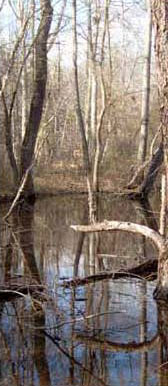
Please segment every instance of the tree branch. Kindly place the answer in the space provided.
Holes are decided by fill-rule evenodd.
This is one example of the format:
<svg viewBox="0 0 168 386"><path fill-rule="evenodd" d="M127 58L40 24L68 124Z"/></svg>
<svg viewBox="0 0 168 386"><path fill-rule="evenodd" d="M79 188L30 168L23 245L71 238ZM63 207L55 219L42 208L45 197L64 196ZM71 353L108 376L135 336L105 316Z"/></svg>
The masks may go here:
<svg viewBox="0 0 168 386"><path fill-rule="evenodd" d="M76 231L83 232L90 232L111 231L122 231L131 233L140 234L152 241L159 251L161 251L165 244L164 238L157 232L150 228L146 226L137 224L135 223L119 221L110 221L104 220L103 222L97 223L90 225L71 225L71 228Z"/></svg>

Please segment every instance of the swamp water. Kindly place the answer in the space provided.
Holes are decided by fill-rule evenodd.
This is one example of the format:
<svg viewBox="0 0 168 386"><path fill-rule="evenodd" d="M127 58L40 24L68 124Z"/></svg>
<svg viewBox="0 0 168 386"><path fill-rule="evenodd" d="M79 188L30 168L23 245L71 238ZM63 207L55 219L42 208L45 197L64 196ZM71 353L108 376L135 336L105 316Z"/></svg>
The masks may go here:
<svg viewBox="0 0 168 386"><path fill-rule="evenodd" d="M124 278L116 280L111 279L94 282L83 286L67 287L63 285L69 278L89 276L104 271L114 271L132 266L144 261L146 257L151 258L156 257L156 253L152 245L141 236L129 235L121 232L83 235L76 233L70 228L71 224L87 223L87 197L83 195L64 195L53 197L47 197L37 200L33 209L28 207L21 213L13 215L10 228L1 220L1 244L0 277L1 287L10 285L13 291L5 294L6 298L0 297L0 385L23 386L89 386L105 385L120 386L168 386L167 353L167 345L165 335L167 331L168 310L158 309L152 295L156 283L151 281L147 282L138 278ZM99 219L126 220L146 224L143 209L137 204L110 196L102 195L99 201ZM149 211L148 221L156 223ZM1 209L2 216L8 211L3 205Z"/></svg>

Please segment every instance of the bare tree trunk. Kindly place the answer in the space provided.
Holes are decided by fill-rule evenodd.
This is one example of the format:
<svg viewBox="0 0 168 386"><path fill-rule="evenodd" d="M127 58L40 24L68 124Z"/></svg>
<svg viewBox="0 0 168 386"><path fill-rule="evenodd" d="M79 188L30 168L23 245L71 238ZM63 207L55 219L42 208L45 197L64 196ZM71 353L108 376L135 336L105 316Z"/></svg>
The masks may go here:
<svg viewBox="0 0 168 386"><path fill-rule="evenodd" d="M35 13L36 9L35 0L31 0L31 4L32 16L32 23L31 28L32 26L31 30L33 31L31 31L32 35L32 41L36 40L35 39ZM33 45L32 50L32 79L34 83L35 80L35 45Z"/></svg>
<svg viewBox="0 0 168 386"><path fill-rule="evenodd" d="M101 46L100 63L99 68L100 90L101 100L101 104L99 116L97 111L98 109L97 102L93 102L93 104L96 103L95 106L95 117L94 121L95 141L95 148L93 166L93 191L98 193L99 189L99 182L100 172L99 174L100 165L102 158L102 152L103 152L102 148L101 133L103 125L103 121L105 113L106 105L106 96L104 78L103 74L104 52L105 41L107 29L109 13L109 0L106 0L104 8L104 21L102 37ZM96 62L94 59L93 65L95 73L95 77L96 83L97 85L98 78L98 74L96 74ZM96 93L94 97L97 101L97 90ZM99 27L98 25L97 28Z"/></svg>
<svg viewBox="0 0 168 386"><path fill-rule="evenodd" d="M6 101L5 95L5 91L7 87L12 69L14 65L20 44L23 41L25 33L28 23L28 18L27 18L21 29L20 33L17 39L11 54L10 56L9 63L6 73L2 78L0 82L0 96L2 100L2 102L4 113L4 118L5 136L6 148L8 155L13 174L15 187L19 186L18 185L19 178L19 174L16 160L14 151L14 147L12 135L12 116L14 104L18 86L18 82L20 78L20 71L22 71L22 65L20 70L14 91L12 94L12 99L10 104L9 107Z"/></svg>
<svg viewBox="0 0 168 386"><path fill-rule="evenodd" d="M3 90L1 95L4 113L4 121L5 133L5 137L6 147L9 159L13 174L14 182L14 183L17 188L19 179L19 174L15 156L14 153L14 148L12 138L12 118L11 113L8 112L8 110Z"/></svg>
<svg viewBox="0 0 168 386"><path fill-rule="evenodd" d="M77 35L77 25L76 21L77 13L76 0L73 0L73 27L72 25L73 31L73 58L74 78L75 83L76 101L76 112L78 120L79 129L81 134L82 139L83 155L84 159L83 160L86 173L90 172L90 163L88 150L88 146L86 138L85 127L81 106L79 89L78 72L78 67L77 60L78 56Z"/></svg>
<svg viewBox="0 0 168 386"><path fill-rule="evenodd" d="M41 19L37 33L38 36L36 41L35 52L36 58L35 73L35 77L33 93L32 99L31 101L30 112L25 134L21 150L21 179L27 170L33 162L34 152L38 132L42 115L43 104L44 102L46 85L47 77L47 44L48 36L52 20L52 9L50 0L41 0ZM30 172L25 185L24 190L24 196L34 195L34 191L32 173Z"/></svg>
<svg viewBox="0 0 168 386"><path fill-rule="evenodd" d="M140 187L140 189L139 191L141 196L145 197L149 197L148 196L152 189L157 176L161 165L163 161L163 143L161 142L155 154L154 154L150 163L149 168L143 182Z"/></svg>
<svg viewBox="0 0 168 386"><path fill-rule="evenodd" d="M23 68L21 80L22 92L22 101L21 99L22 107L22 111L21 118L22 116L21 127L21 137L23 140L25 133L26 129L27 115L27 66L26 61L23 67ZM20 14L20 21L21 27L22 27L25 21L25 13L24 4L19 2ZM26 46L25 35L22 42L22 49L23 61L25 60L26 54Z"/></svg>
<svg viewBox="0 0 168 386"><path fill-rule="evenodd" d="M149 117L149 110L150 88L150 76L151 60L151 56L152 34L152 15L149 0L147 0L148 14L148 19L146 28L145 41L146 43L144 59L143 81L142 99L141 108L141 125L139 141L138 156L138 163L141 164L145 161L147 148L148 131Z"/></svg>
<svg viewBox="0 0 168 386"><path fill-rule="evenodd" d="M109 10L110 0L106 0L106 18L107 22L106 23L107 32L108 48L108 59L109 75L110 84L109 87L110 91L110 95L112 95L112 85L113 69L112 61L111 44L110 28L109 17Z"/></svg>
<svg viewBox="0 0 168 386"><path fill-rule="evenodd" d="M92 28L91 15L92 9L91 5L91 0L89 0L88 5L88 28L87 47L87 53L86 72L86 76L88 80L87 85L86 107L85 112L86 132L86 138L89 148L90 133L91 113L91 96L92 92L91 75L91 57L92 37Z"/></svg>
<svg viewBox="0 0 168 386"><path fill-rule="evenodd" d="M143 74L142 85L142 89L141 112L141 125L140 129L139 142L137 158L138 162L138 169L137 171L128 185L128 188L133 188L136 183L136 185L142 183L144 188L146 183L147 184L149 180L150 174L150 169L149 171L147 179L145 177L145 181L142 182L144 175L144 167L140 168L144 163L146 159L147 147L148 138L149 116L149 112L150 90L151 66L151 60L152 38L152 14L151 9L150 0L146 0L148 17L145 34L145 40L144 61ZM150 189L153 185L155 178L155 172L153 177L152 186L147 186L144 190L146 195L149 193L148 188Z"/></svg>
<svg viewBox="0 0 168 386"><path fill-rule="evenodd" d="M167 304L159 303L157 312L158 318L158 329L160 340L159 360L158 364L159 370L159 386L168 386L168 374L167 370L168 356L168 311Z"/></svg>
<svg viewBox="0 0 168 386"><path fill-rule="evenodd" d="M88 145L87 141L86 136L85 124L82 112L81 105L79 89L78 70L77 58L78 58L77 34L77 25L76 21L77 13L76 0L73 0L73 54L73 58L74 80L75 84L76 100L76 113L78 121L79 129L81 134L83 151L83 161L86 175L88 192L88 196L89 212L90 221L92 224L95 220L95 210L94 197L92 189L92 176L91 165L90 161Z"/></svg>
<svg viewBox="0 0 168 386"><path fill-rule="evenodd" d="M90 99L91 104L90 106L91 110L90 131L91 136L90 141L91 142L90 157L94 159L95 150L96 142L95 138L96 134L97 118L97 94L98 90L97 79L97 74L96 63L94 58L92 58L91 71L91 101Z"/></svg>
<svg viewBox="0 0 168 386"><path fill-rule="evenodd" d="M157 74L159 97L161 126L163 142L164 160L164 166L165 170L166 180L167 182L168 164L168 148L167 144L168 140L168 68L167 64L168 58L168 38L167 40L168 32L168 4L167 0L151 0L151 4L153 15L153 20L155 31L155 48L156 62ZM168 247L166 241L164 249L160 256L159 262L158 279L158 283L157 288L155 292L155 297L160 298L168 298ZM164 210L167 211L167 206ZM166 195L167 197L167 190Z"/></svg>
<svg viewBox="0 0 168 386"><path fill-rule="evenodd" d="M102 149L101 132L103 125L103 121L105 113L106 103L106 98L104 81L103 76L102 66L100 66L100 70L101 94L102 104L100 113L96 127L96 147L94 160L93 169L93 190L94 192L98 192L99 190L99 178L100 174L99 172L100 164L102 157Z"/></svg>

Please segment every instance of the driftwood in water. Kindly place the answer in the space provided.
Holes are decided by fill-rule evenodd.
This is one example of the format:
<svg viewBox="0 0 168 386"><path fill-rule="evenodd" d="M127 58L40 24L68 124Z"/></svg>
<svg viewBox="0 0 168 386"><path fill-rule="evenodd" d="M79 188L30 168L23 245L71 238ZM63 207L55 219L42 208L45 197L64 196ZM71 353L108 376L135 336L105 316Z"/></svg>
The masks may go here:
<svg viewBox="0 0 168 386"><path fill-rule="evenodd" d="M158 269L158 275L157 279L158 281L156 289L154 293L154 297L158 299L162 298L167 301L168 297L168 244L166 239L158 232L146 226L128 222L112 221L108 221L104 220L103 222L89 225L75 225L71 226L75 231L84 232L91 232L114 231L122 231L137 234L144 236L151 241L152 241L155 246L158 250L159 254Z"/></svg>
<svg viewBox="0 0 168 386"><path fill-rule="evenodd" d="M10 301L16 298L23 297L29 294L30 295L34 298L40 298L44 289L44 285L43 287L41 284L29 282L29 283L25 281L25 284L22 280L22 282L11 282L3 284L5 285L0 285L0 302L3 302Z"/></svg>
<svg viewBox="0 0 168 386"><path fill-rule="evenodd" d="M128 276L139 278L144 278L148 280L153 280L157 278L158 259L151 259L144 263L129 269L116 272L104 272L93 275L91 275L81 278L78 277L67 281L64 281L62 285L67 288L69 287L73 287L85 285L90 283L94 283L94 282L112 278L113 280L121 278Z"/></svg>
<svg viewBox="0 0 168 386"><path fill-rule="evenodd" d="M113 231L122 231L136 234L140 234L144 236L151 241L152 241L159 251L163 248L164 244L164 239L159 233L152 229L146 226L134 223L129 222L117 221L109 221L105 220L102 222L96 223L89 225L71 225L72 229L78 232L92 232Z"/></svg>

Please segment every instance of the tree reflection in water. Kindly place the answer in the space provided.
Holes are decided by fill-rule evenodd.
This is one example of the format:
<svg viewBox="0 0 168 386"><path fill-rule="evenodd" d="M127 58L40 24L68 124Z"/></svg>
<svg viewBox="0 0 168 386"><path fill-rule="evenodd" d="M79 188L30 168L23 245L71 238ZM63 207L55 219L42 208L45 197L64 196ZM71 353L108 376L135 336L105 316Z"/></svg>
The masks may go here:
<svg viewBox="0 0 168 386"><path fill-rule="evenodd" d="M72 232L69 224L87 222L86 212L87 198L57 197L35 202L35 206L14 214L10 228L2 228L1 235L2 239L1 258L1 284L16 282L19 288L20 282L29 288L22 298L7 299L1 303L1 321L0 384L27 386L78 385L88 386L106 385L163 386L168 385L167 363L168 345L168 316L166 307L158 304L158 320L156 303L152 299L153 283L135 279L106 280L89 284L82 287L63 289L61 277L83 276L120 266L118 256L122 256L121 266L133 263L133 258L139 259L146 256L152 256L154 252L153 247L142 238L129 237L119 233L80 237ZM100 202L100 217L113 218L120 215L122 219L138 220L146 221L142 211L138 212L133 203L115 200L113 204L108 198L105 204L104 199ZM31 292L32 285L37 290ZM123 262L125 254L127 261ZM156 221L149 219L156 225Z"/></svg>
<svg viewBox="0 0 168 386"><path fill-rule="evenodd" d="M25 301L14 300L9 304L1 306L1 320L4 327L8 314L11 323L14 324L10 331L1 331L4 342L4 349L6 352L6 345L9 354L8 363L8 373L5 374L9 383L8 374L11 372L13 382L17 385L28 384L33 384L38 372L39 386L45 386L50 385L50 378L48 364L46 357L45 348L46 344L44 335L38 332L45 327L45 313L40 299L36 295L35 299L25 295ZM21 254L21 263L24 276L21 285L16 277L18 286L23 286L24 281L27 286L27 293L32 285L37 286L37 294L38 288L41 284L40 276L35 257L34 250L33 222L34 216L34 209L32 206L25 209L23 207L21 212L13 214L13 221L8 242L4 264L4 281L6 282L12 278L12 264L17 264ZM16 254L16 249L19 255L15 257L15 262L11 255ZM5 317L5 322L3 322L3 310Z"/></svg>

